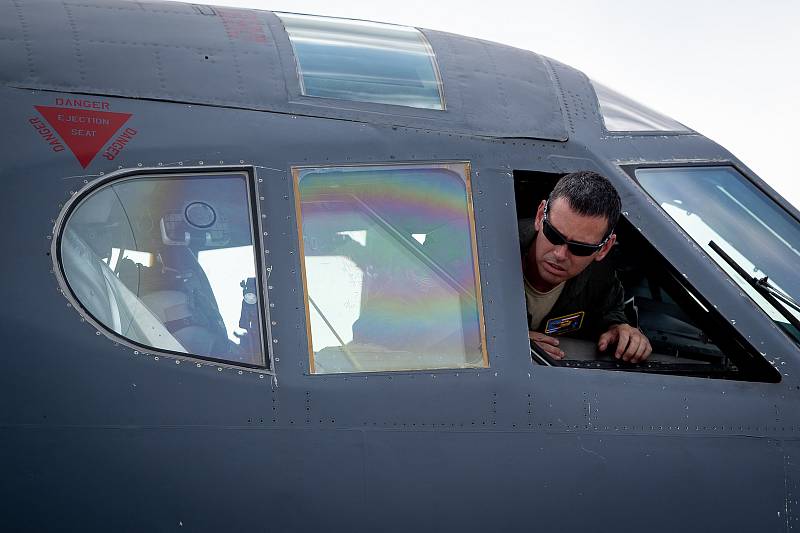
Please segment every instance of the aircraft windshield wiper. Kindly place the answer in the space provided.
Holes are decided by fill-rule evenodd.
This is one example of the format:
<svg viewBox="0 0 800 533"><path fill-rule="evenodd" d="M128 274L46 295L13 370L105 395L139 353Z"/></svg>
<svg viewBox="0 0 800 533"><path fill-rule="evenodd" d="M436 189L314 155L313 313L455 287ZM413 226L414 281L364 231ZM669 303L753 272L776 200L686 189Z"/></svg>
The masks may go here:
<svg viewBox="0 0 800 533"><path fill-rule="evenodd" d="M796 328L800 330L800 321L783 305L785 304L800 312L800 304L793 298L789 295L778 289L769 281L768 276L759 279L750 275L712 240L708 244L713 250L762 296Z"/></svg>

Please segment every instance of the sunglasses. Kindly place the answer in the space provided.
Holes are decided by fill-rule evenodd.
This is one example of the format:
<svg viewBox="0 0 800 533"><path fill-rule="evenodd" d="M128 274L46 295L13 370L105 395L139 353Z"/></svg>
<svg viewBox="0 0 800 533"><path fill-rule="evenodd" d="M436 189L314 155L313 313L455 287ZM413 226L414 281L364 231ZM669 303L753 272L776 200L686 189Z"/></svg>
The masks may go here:
<svg viewBox="0 0 800 533"><path fill-rule="evenodd" d="M548 219L548 210L549 202L545 204L543 220L543 233L546 239L551 243L556 246L566 245L570 253L576 256L586 257L598 252L608 241L613 232L613 228L609 231L604 239L599 244L590 244L568 240L557 230L551 225Z"/></svg>

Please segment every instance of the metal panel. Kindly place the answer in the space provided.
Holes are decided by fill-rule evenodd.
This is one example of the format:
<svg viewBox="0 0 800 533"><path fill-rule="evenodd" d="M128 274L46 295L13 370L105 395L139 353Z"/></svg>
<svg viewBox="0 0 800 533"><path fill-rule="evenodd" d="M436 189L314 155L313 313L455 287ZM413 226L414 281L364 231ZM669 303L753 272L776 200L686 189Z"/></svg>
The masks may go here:
<svg viewBox="0 0 800 533"><path fill-rule="evenodd" d="M481 135L566 140L567 136L553 80L542 58L531 52L439 32L424 30L441 70L447 111L309 97L302 96L289 40L278 17L270 12L216 8L210 13L183 4L167 5L91 0L83 3L34 1L5 8L13 18L1 37L17 46L0 57L0 76L10 85L27 88L57 90L65 92L142 98L300 114ZM117 23L121 15L126 24Z"/></svg>

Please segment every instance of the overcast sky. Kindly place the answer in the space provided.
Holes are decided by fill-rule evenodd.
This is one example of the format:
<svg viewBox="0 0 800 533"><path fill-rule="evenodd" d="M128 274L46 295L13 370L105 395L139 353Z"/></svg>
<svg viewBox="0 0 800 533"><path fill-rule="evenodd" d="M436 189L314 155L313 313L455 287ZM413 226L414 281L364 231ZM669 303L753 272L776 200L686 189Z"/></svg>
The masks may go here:
<svg viewBox="0 0 800 533"><path fill-rule="evenodd" d="M502 43L538 52L584 71L588 76L688 125L727 148L792 203L800 208L800 171L791 157L800 150L795 144L800 123L800 59L800 0L727 1L693 0L648 1L644 0L575 0L514 2L510 1L468 2L451 0L351 1L293 0L213 0L207 3L373 20L451 32Z"/></svg>

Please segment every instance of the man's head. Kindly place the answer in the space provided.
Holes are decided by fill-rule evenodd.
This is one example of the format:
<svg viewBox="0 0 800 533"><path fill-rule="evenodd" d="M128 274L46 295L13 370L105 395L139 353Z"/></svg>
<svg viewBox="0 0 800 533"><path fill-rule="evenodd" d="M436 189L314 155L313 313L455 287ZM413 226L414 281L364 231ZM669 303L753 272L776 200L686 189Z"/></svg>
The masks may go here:
<svg viewBox="0 0 800 533"><path fill-rule="evenodd" d="M618 193L608 180L595 172L582 171L566 175L560 179L546 201L542 201L537 212L535 224L537 235L526 255L525 264L525 275L537 290L546 291L579 274L594 261L600 261L606 256L616 240L613 230L619 217L621 204Z"/></svg>

